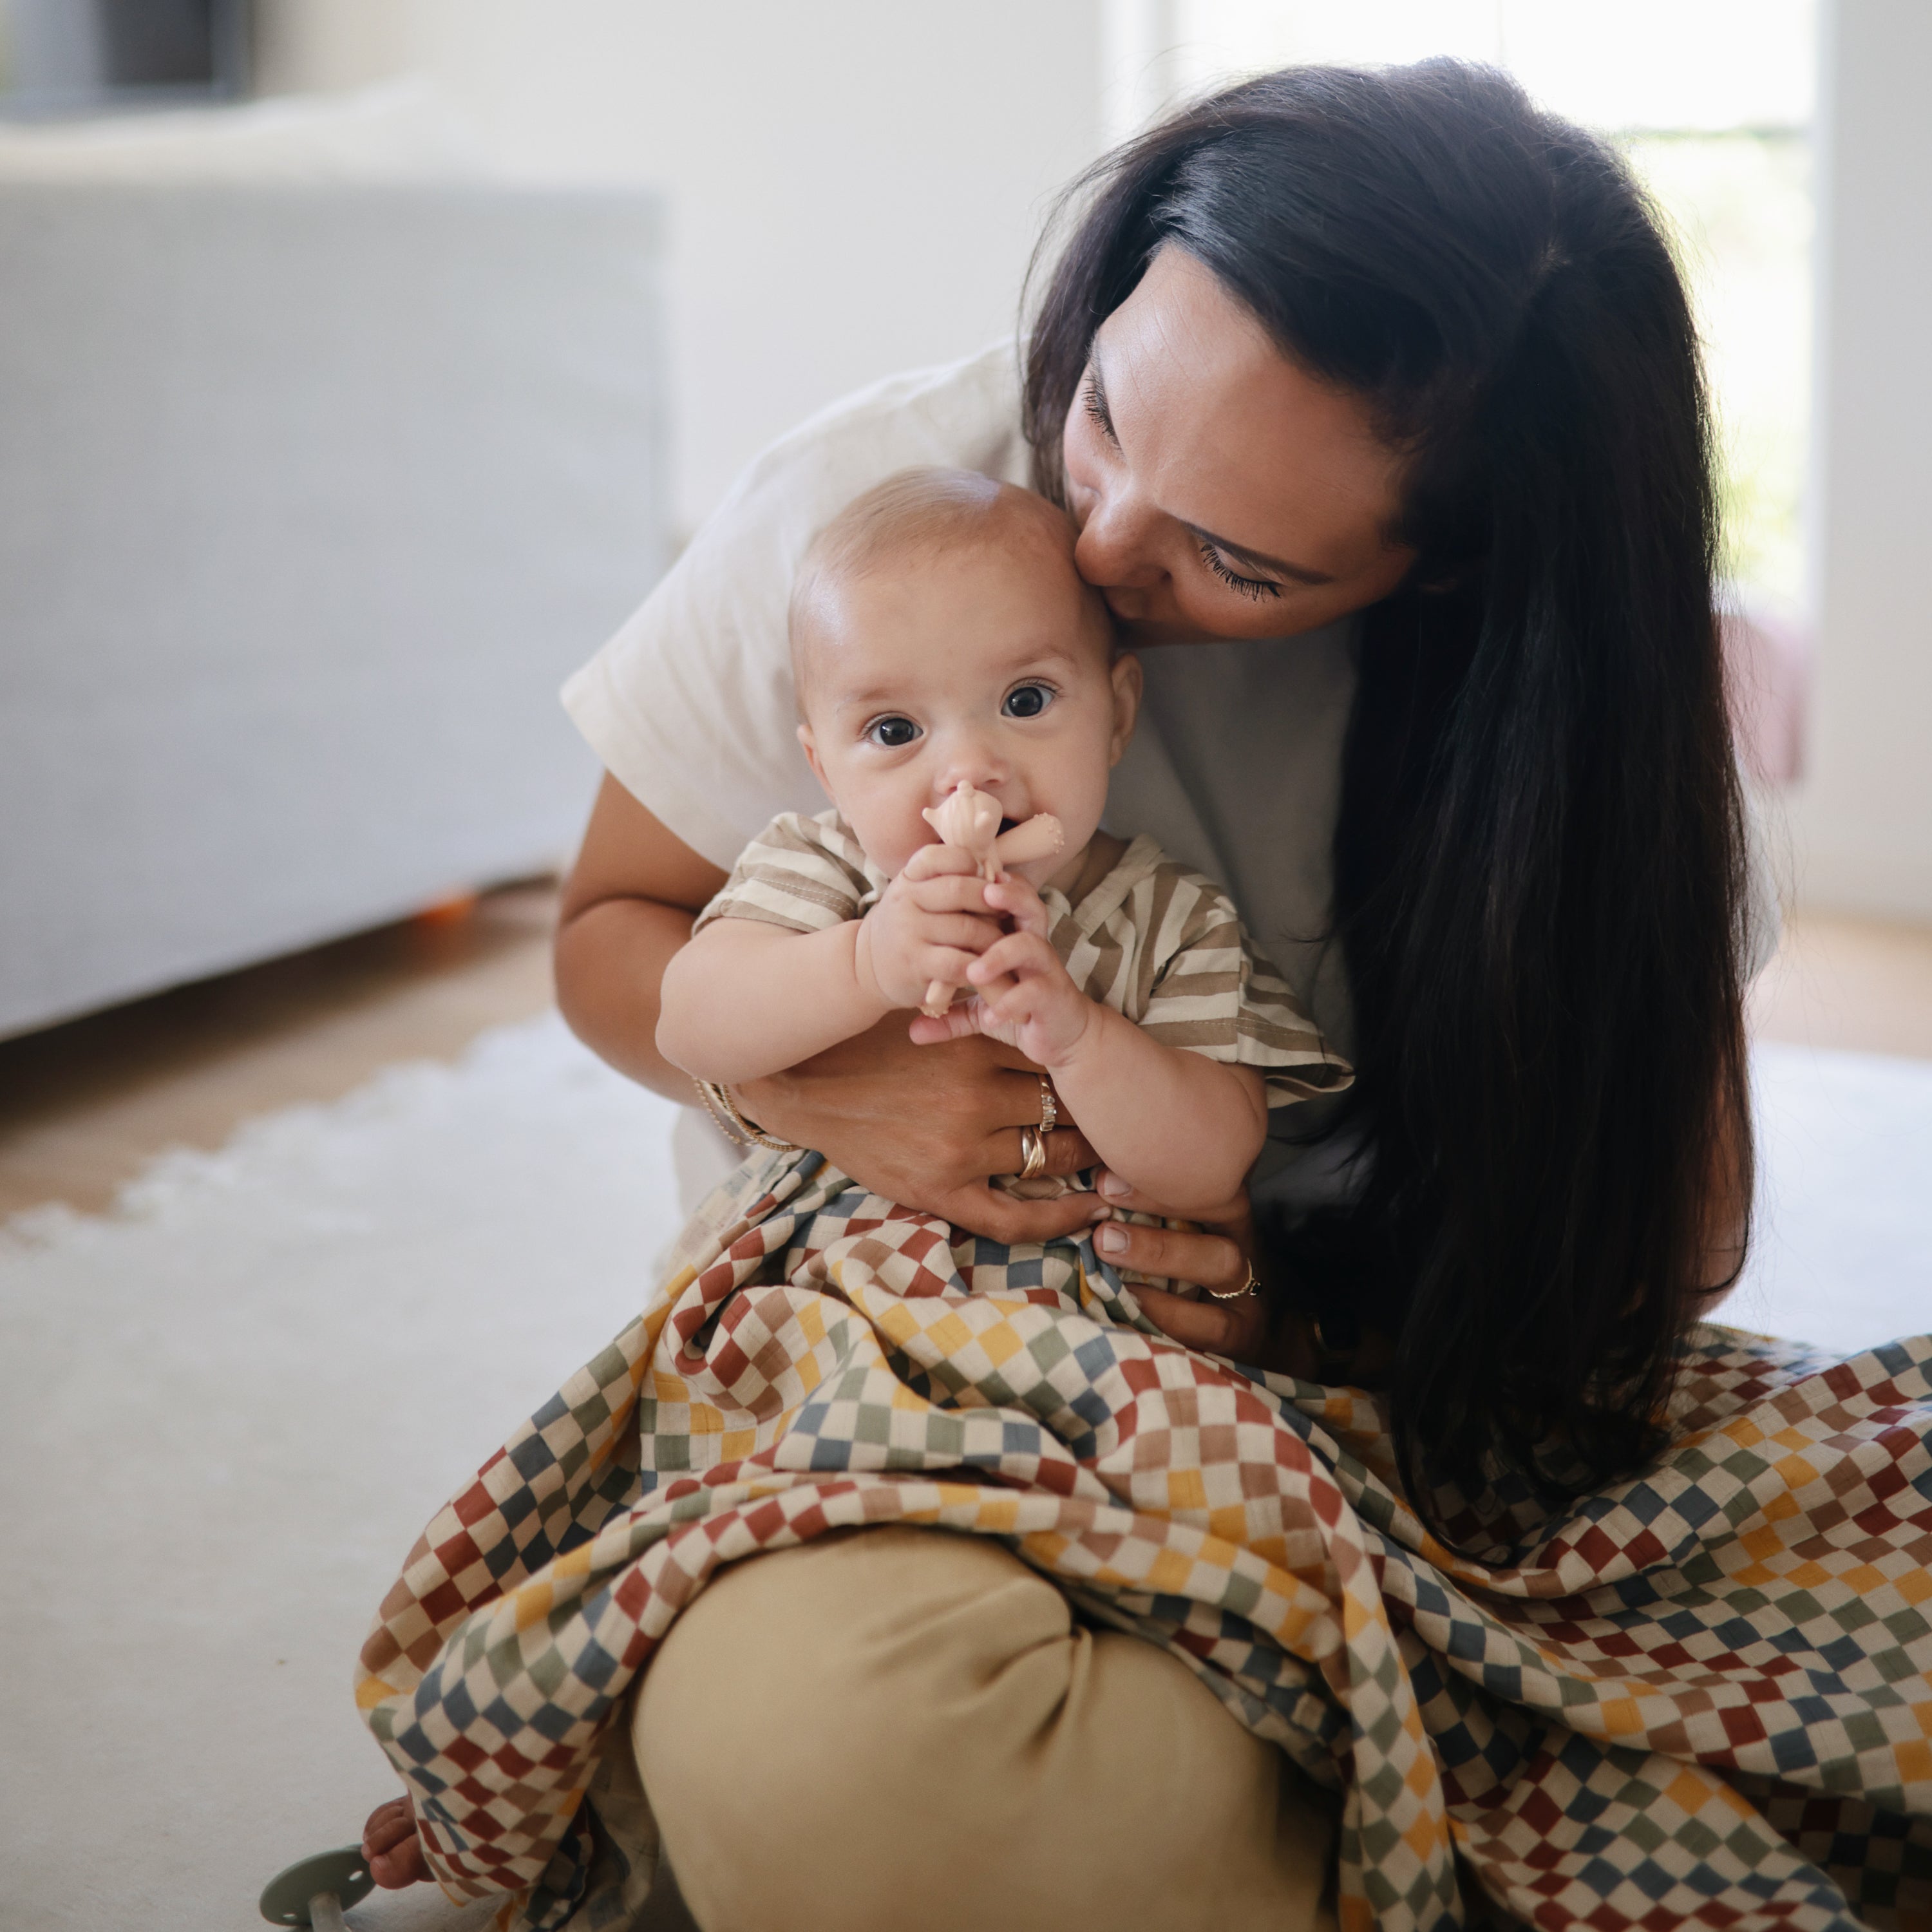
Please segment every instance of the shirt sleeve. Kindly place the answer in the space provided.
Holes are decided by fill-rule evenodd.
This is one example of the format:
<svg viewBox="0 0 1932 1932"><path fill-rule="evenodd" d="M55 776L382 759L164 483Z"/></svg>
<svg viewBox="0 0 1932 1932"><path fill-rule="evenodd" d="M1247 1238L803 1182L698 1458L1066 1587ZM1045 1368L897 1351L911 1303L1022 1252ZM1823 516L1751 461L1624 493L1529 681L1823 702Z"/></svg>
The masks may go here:
<svg viewBox="0 0 1932 1932"><path fill-rule="evenodd" d="M1160 923L1168 936L1140 1024L1152 1037L1219 1061L1250 1066L1262 1072L1270 1108L1341 1090L1353 1081L1352 1069L1331 1049L1280 972L1257 950L1227 896L1198 875L1174 866L1177 878Z"/></svg>
<svg viewBox="0 0 1932 1932"><path fill-rule="evenodd" d="M724 886L704 908L693 926L694 933L722 917L752 920L802 933L827 929L858 917L874 902L884 880L869 865L860 847L833 812L808 818L795 812L781 814L741 854Z"/></svg>
<svg viewBox="0 0 1932 1932"><path fill-rule="evenodd" d="M800 748L786 624L796 563L816 531L856 494L904 468L922 464L968 468L1008 481L1024 481L1029 457L1020 431L1017 352L1010 340L961 362L892 378L825 410L756 458L640 608L562 689L563 706L608 772L681 840L716 864L727 867L762 826L784 812L812 811L823 798Z"/></svg>

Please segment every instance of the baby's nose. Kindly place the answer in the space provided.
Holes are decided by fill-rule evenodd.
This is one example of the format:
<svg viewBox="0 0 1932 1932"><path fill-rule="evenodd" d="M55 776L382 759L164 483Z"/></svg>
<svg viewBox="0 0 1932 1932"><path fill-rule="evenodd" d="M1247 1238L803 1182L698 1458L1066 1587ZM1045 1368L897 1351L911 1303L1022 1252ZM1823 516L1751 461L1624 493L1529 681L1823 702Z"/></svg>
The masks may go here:
<svg viewBox="0 0 1932 1932"><path fill-rule="evenodd" d="M976 734L963 736L946 747L946 754L940 762L936 790L940 796L949 794L963 782L981 790L992 791L1006 782L1010 776L1010 767L994 746Z"/></svg>

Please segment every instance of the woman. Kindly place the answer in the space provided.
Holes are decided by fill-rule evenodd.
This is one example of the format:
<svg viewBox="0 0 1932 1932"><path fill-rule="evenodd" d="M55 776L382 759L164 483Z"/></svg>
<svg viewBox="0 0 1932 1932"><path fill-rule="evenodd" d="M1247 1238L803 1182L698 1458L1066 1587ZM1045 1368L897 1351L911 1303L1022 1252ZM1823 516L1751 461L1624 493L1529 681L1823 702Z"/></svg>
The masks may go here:
<svg viewBox="0 0 1932 1932"><path fill-rule="evenodd" d="M1148 697L1113 817L1230 884L1250 926L1359 1071L1354 1096L1310 1144L1272 1148L1246 1205L1207 1232L1103 1228L1113 1257L1151 1276L1262 1294L1220 1302L1143 1298L1169 1336L1214 1354L1383 1388L1405 1486L1447 1542L1480 1540L1479 1517L1444 1523L1445 1496L1501 1484L1554 1503L1598 1490L1654 1450L1679 1339L1740 1265L1751 1178L1740 988L1770 932L1748 909L1746 843L1711 602L1715 537L1706 406L1684 292L1649 210L1616 156L1489 71L1440 62L1376 75L1304 68L1252 80L1183 112L1099 165L1084 211L1043 281L1018 386L1008 351L880 388L814 421L760 460L662 588L566 696L609 770L567 892L556 954L560 1000L575 1030L615 1066L682 1102L688 1084L654 1049L658 981L737 848L776 810L813 800L795 748L782 619L791 563L815 527L859 489L914 461L1030 480L1066 503L1081 530L1076 560L1145 654ZM986 1540L888 1528L735 1563L684 1612L644 1681L634 1732L644 1780L698 1924L772 1928L926 1923L1232 1928L1327 1922L1332 1810L1165 1651L1081 1621L1039 1574ZM1038 1084L1017 1054L982 1041L914 1049L902 1021L732 1097L764 1132L813 1148L874 1190L1001 1240L1054 1238L1088 1218L1080 1198L1025 1204L989 1190L1039 1117ZM1074 1124L1048 1138L1052 1172L1090 1162Z"/></svg>

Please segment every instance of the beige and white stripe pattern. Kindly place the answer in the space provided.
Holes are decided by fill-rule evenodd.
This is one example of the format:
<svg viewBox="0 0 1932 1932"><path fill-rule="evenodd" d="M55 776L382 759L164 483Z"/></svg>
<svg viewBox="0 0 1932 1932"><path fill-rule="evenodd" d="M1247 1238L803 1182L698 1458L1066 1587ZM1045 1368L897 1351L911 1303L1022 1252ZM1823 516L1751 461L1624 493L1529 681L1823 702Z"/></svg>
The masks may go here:
<svg viewBox="0 0 1932 1932"><path fill-rule="evenodd" d="M1166 857L1154 839L1142 834L1076 906L1051 888L1041 895L1051 916L1049 939L1078 986L1163 1042L1220 1062L1250 1065L1263 1072L1271 1107L1341 1089L1353 1077L1347 1064L1330 1050L1278 970L1257 951L1226 893L1203 875ZM698 928L718 917L750 918L799 932L820 931L864 915L889 881L871 862L835 809L815 814L782 814L743 852L726 884L699 916Z"/></svg>

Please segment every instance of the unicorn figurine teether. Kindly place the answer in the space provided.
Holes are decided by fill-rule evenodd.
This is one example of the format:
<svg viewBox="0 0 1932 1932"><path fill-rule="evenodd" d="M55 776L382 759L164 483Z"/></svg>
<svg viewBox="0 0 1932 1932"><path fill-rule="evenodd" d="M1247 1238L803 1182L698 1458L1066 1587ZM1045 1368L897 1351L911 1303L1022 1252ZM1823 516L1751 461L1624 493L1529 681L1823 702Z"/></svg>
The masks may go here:
<svg viewBox="0 0 1932 1932"><path fill-rule="evenodd" d="M1051 856L1062 849L1065 837L1060 821L1052 814L1040 813L1001 833L999 829L1003 815L998 801L963 779L938 807L923 809L922 814L944 844L968 854L984 880L994 883L1005 877L1005 867ZM928 986L921 1011L931 1017L944 1016L960 989L937 980Z"/></svg>

